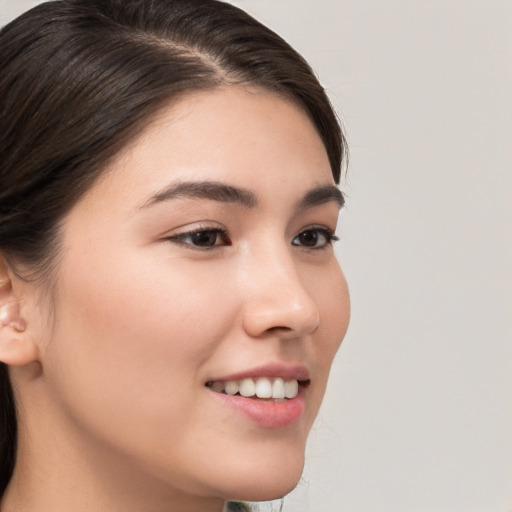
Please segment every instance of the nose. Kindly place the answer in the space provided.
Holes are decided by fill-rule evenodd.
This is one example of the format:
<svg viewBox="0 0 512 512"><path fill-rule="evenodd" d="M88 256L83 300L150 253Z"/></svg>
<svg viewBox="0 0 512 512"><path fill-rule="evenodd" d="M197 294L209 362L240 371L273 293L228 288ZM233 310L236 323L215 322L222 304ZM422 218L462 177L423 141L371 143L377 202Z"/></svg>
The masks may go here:
<svg viewBox="0 0 512 512"><path fill-rule="evenodd" d="M247 274L246 299L243 315L244 330L252 337L263 337L267 335L276 334L280 337L289 339L298 338L312 333L317 329L320 319L318 306L306 289L299 273L290 255L272 255L267 253L263 259L255 262L251 265L252 271Z"/></svg>

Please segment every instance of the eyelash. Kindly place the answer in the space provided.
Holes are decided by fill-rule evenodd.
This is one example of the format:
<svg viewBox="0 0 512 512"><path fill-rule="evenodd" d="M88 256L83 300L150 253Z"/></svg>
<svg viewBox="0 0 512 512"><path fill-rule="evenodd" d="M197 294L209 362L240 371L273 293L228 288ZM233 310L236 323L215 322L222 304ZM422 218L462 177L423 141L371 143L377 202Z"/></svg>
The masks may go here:
<svg viewBox="0 0 512 512"><path fill-rule="evenodd" d="M215 248L233 245L226 229L218 228L201 228L181 233L168 237L167 240L186 246L194 250L205 251L214 250ZM319 250L324 249L340 239L330 229L322 226L312 226L304 229L292 239L292 245L302 247L311 250ZM312 246L294 242L302 235L310 234L314 232L313 242L318 243L318 235L321 235L326 241L320 246ZM195 244L200 240L191 241L192 237L206 234L209 237L214 234L213 245L207 245L203 246ZM217 243L219 235L222 238L221 243Z"/></svg>
<svg viewBox="0 0 512 512"><path fill-rule="evenodd" d="M309 249L316 250L324 249L340 239L330 229L322 226L311 226L304 229L297 235L293 239L291 244L296 245ZM294 242L297 238L307 233L314 233L317 237L319 234L325 238L325 243L318 247L312 247L307 245L295 244Z"/></svg>
<svg viewBox="0 0 512 512"><path fill-rule="evenodd" d="M214 249L218 247L226 246L230 246L232 243L229 237L227 230L219 228L204 228L202 227L197 229L177 234L167 238L167 240L181 244L193 249L205 251ZM223 239L223 243L219 244L215 243L216 244L209 246L204 246L196 245L192 242L186 240L187 238L191 238L195 235L200 235L202 234L214 235L218 238L219 234ZM215 242L219 239L215 238Z"/></svg>

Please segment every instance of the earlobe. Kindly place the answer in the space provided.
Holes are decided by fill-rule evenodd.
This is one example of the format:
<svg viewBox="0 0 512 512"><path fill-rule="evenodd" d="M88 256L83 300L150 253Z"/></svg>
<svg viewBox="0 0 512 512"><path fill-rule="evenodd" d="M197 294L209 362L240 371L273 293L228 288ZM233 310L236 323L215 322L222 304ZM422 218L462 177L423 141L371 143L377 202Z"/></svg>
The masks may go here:
<svg viewBox="0 0 512 512"><path fill-rule="evenodd" d="M0 260L0 361L8 365L19 366L33 362L37 357L37 348L35 343L31 339L27 329L27 324L25 320L21 315L19 299L16 295L13 287L12 278L5 262Z"/></svg>

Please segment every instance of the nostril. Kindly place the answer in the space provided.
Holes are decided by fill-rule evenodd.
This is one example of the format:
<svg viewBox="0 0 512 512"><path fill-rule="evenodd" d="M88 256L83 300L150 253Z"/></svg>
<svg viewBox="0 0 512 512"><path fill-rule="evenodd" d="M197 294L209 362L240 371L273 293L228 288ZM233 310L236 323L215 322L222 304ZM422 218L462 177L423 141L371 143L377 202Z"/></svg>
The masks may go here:
<svg viewBox="0 0 512 512"><path fill-rule="evenodd" d="M284 326L276 326L269 328L265 331L270 333L279 332L288 332L292 330L290 327Z"/></svg>

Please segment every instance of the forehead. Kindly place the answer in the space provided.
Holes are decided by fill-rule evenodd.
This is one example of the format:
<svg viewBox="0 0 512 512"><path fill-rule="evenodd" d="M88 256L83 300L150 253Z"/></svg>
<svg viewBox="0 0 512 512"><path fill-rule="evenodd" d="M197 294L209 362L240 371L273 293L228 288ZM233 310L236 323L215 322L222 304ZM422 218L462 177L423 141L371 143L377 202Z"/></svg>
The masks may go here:
<svg viewBox="0 0 512 512"><path fill-rule="evenodd" d="M285 190L300 186L305 190L316 186L334 183L325 147L313 124L305 113L293 103L268 91L231 86L211 91L190 93L172 104L164 106L145 129L118 155L101 181L114 181L119 192L121 182L124 190L129 191L131 187L156 191L171 181L182 180L214 180L245 188L258 188L261 184Z"/></svg>

